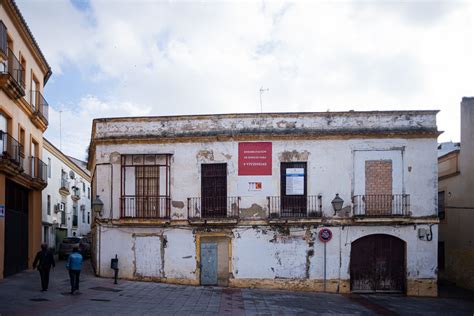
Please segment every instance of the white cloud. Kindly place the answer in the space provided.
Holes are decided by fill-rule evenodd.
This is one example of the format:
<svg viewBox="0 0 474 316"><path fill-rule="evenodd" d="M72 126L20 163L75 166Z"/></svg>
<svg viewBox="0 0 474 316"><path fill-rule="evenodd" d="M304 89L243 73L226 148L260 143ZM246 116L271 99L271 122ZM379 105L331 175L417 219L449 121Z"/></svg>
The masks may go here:
<svg viewBox="0 0 474 316"><path fill-rule="evenodd" d="M84 96L74 110L65 110L66 106L61 105L57 108L51 108L49 114L49 126L45 136L55 145L67 154L81 159L85 158L91 132L92 124L92 120L97 117L137 116L142 116L149 115L151 109L147 108L140 108L129 102L121 102L103 101L94 96Z"/></svg>
<svg viewBox="0 0 474 316"><path fill-rule="evenodd" d="M67 2L20 2L20 6L55 72L60 74L62 65L69 62L78 64L91 79L106 87L101 94L85 97L73 107L78 111L63 112L75 130L62 133L78 141L63 143L63 149L81 157L89 140L91 118L105 116L183 114L192 113L253 112L260 111L258 90L262 86L270 89L264 96L264 111L310 111L343 110L441 109L438 119L439 129L447 131L440 140L459 139L459 104L461 97L473 93L471 75L474 70L474 49L473 4L463 3L418 1L414 3L372 2L303 2L289 3L268 1L258 2L210 2L92 1L90 10L80 11ZM47 136L58 139L57 120L52 118Z"/></svg>

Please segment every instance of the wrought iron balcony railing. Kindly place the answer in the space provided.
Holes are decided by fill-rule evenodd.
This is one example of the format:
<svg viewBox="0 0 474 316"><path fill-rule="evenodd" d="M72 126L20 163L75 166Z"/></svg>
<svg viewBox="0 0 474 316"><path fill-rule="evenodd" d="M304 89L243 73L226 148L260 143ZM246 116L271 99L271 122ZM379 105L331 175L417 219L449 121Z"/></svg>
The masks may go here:
<svg viewBox="0 0 474 316"><path fill-rule="evenodd" d="M24 78L24 71L23 67L20 62L14 54L12 50L8 47L7 62L6 73L7 73L11 76L18 86L22 89L24 89L25 85ZM24 95L24 90L22 90L22 95Z"/></svg>
<svg viewBox="0 0 474 316"><path fill-rule="evenodd" d="M63 178L61 180L61 187L59 188L69 191L70 187L70 185L67 179Z"/></svg>
<svg viewBox="0 0 474 316"><path fill-rule="evenodd" d="M322 217L322 195L294 196L271 196L267 197L269 213L269 218L303 218L307 217L311 218Z"/></svg>
<svg viewBox="0 0 474 316"><path fill-rule="evenodd" d="M30 93L30 105L33 109L35 114L39 115L46 123L48 123L49 107L49 105L42 94L38 91L31 90Z"/></svg>
<svg viewBox="0 0 474 316"><path fill-rule="evenodd" d="M47 181L47 164L45 163L37 157L30 157L30 174L33 179L36 179L46 183Z"/></svg>
<svg viewBox="0 0 474 316"><path fill-rule="evenodd" d="M141 196L122 196L121 201L121 218L137 218L160 219L166 219L170 218L171 201L170 197L164 196L143 197Z"/></svg>
<svg viewBox="0 0 474 316"><path fill-rule="evenodd" d="M200 197L194 197L188 198L188 219L212 219L235 218L239 218L240 201L240 197L231 197L223 196L221 197L208 197L204 198Z"/></svg>
<svg viewBox="0 0 474 316"><path fill-rule="evenodd" d="M359 195L353 196L354 216L405 216L409 215L410 207L410 195L406 194L385 195L381 194L377 195Z"/></svg>
<svg viewBox="0 0 474 316"><path fill-rule="evenodd" d="M22 157L23 147L17 140L7 133L0 131L0 142L1 158L10 160L16 164L20 167L22 167Z"/></svg>

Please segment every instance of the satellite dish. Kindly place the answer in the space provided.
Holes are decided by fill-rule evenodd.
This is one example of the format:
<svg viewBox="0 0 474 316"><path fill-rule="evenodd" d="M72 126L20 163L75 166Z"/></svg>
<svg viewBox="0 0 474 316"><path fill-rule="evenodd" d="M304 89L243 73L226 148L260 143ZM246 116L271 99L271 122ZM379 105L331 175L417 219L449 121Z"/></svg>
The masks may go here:
<svg viewBox="0 0 474 316"><path fill-rule="evenodd" d="M73 179L75 178L75 173L71 170L69 173L70 178Z"/></svg>

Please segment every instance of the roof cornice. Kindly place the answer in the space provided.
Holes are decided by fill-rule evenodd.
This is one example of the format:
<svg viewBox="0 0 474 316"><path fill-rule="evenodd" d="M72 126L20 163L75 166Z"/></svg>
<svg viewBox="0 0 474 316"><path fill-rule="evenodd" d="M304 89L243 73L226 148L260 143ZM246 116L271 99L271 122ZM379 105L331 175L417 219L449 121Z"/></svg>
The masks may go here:
<svg viewBox="0 0 474 316"><path fill-rule="evenodd" d="M45 138L43 138L43 148L47 150L57 158L60 160L77 173L81 175L81 177L85 179L87 181L91 182L91 176L84 172L85 171L61 151Z"/></svg>

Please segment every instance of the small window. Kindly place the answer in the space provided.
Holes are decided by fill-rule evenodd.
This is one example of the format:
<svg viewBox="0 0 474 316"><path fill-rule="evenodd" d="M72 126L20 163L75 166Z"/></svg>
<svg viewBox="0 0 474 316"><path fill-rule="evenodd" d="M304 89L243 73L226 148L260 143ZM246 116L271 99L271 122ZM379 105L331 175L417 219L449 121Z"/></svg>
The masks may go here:
<svg viewBox="0 0 474 316"><path fill-rule="evenodd" d="M48 168L47 166L48 174L48 178L51 178L51 158L48 158Z"/></svg>
<svg viewBox="0 0 474 316"><path fill-rule="evenodd" d="M82 186L82 191L85 192L85 184L83 181Z"/></svg>
<svg viewBox="0 0 474 316"><path fill-rule="evenodd" d="M60 209L62 210L61 213L61 225L66 225L66 218L65 203L61 203L61 205Z"/></svg>
<svg viewBox="0 0 474 316"><path fill-rule="evenodd" d="M87 220L87 224L90 224L90 212L88 212Z"/></svg>
<svg viewBox="0 0 474 316"><path fill-rule="evenodd" d="M77 227L78 225L78 215L77 206L73 206L73 218L72 225L73 227Z"/></svg>
<svg viewBox="0 0 474 316"><path fill-rule="evenodd" d="M25 128L24 130L21 126L19 129L19 141L21 145L22 146L20 155L21 155L23 159L25 156L25 136L26 138L25 133Z"/></svg>
<svg viewBox="0 0 474 316"><path fill-rule="evenodd" d="M31 107L35 110L38 110L39 102L39 91L40 87L39 86L39 82L33 74L31 80L30 103Z"/></svg>
<svg viewBox="0 0 474 316"><path fill-rule="evenodd" d="M43 226L43 243L49 244L49 227L45 226Z"/></svg>
<svg viewBox="0 0 474 316"><path fill-rule="evenodd" d="M445 219L445 191L440 191L442 192L438 192L438 214L440 220Z"/></svg>
<svg viewBox="0 0 474 316"><path fill-rule="evenodd" d="M51 196L49 195L47 195L47 215L51 215Z"/></svg>
<svg viewBox="0 0 474 316"><path fill-rule="evenodd" d="M26 59L22 56L20 56L20 60L21 68L23 69L20 69L21 73L21 84L25 89L26 79Z"/></svg>
<svg viewBox="0 0 474 316"><path fill-rule="evenodd" d="M88 189L88 198L90 201L90 187L86 188Z"/></svg>
<svg viewBox="0 0 474 316"><path fill-rule="evenodd" d="M444 241L439 241L438 244L438 269L445 269L445 245Z"/></svg>

